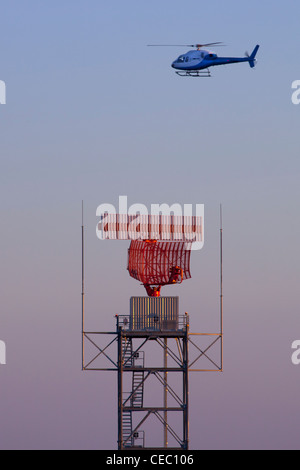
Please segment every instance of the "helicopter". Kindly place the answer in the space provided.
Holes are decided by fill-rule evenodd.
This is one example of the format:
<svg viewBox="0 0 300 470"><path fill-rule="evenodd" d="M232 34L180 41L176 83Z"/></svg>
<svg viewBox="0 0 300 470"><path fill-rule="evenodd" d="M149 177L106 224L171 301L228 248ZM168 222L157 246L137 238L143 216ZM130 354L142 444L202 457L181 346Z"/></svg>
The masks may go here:
<svg viewBox="0 0 300 470"><path fill-rule="evenodd" d="M187 45L172 45L152 44L147 46L153 47L155 46L168 47L172 46L177 47L185 47L196 48L196 50L191 50L184 54L179 56L171 65L179 76L206 77L211 77L209 67L224 65L242 62L248 62L251 68L254 68L256 63L256 55L260 46L256 45L250 56L246 51L246 57L221 57L209 50L203 49L203 47L216 46L224 45L220 42L214 42L214 43Z"/></svg>

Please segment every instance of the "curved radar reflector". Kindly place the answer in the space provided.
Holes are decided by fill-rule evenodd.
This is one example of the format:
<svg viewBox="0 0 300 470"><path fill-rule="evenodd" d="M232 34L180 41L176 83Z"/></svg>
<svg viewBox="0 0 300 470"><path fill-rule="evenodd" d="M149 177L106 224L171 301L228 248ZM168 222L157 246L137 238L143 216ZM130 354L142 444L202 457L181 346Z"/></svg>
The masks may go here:
<svg viewBox="0 0 300 470"><path fill-rule="evenodd" d="M190 269L190 263L191 243L181 242L140 241L132 241L130 245L128 257L128 269L130 276L139 281L146 286L160 286L180 283L184 280L191 278Z"/></svg>

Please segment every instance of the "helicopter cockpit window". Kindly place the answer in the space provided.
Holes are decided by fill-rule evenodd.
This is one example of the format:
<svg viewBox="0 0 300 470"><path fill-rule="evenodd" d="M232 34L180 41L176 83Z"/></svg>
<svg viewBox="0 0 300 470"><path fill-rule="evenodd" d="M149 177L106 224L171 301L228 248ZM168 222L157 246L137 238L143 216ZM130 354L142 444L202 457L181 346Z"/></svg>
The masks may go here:
<svg viewBox="0 0 300 470"><path fill-rule="evenodd" d="M177 60L177 62L182 62L180 63L184 62L184 56L179 56Z"/></svg>

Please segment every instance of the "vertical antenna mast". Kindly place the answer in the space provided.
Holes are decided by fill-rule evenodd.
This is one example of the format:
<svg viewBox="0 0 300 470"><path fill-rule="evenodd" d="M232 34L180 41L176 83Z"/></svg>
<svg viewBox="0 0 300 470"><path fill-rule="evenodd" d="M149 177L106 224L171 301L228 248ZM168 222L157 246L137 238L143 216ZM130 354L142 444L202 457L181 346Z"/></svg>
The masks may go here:
<svg viewBox="0 0 300 470"><path fill-rule="evenodd" d="M222 204L220 204L220 324L221 346L221 368L223 368L223 233L222 212Z"/></svg>
<svg viewBox="0 0 300 470"><path fill-rule="evenodd" d="M164 377L164 409L165 407L164 416L164 447L168 449L168 414L167 410L168 406L168 374L167 370L168 366L168 350L167 352L168 342L167 338L168 337L164 338L164 370L165 368Z"/></svg>
<svg viewBox="0 0 300 470"><path fill-rule="evenodd" d="M82 293L81 291L82 299L82 348L82 370L84 370L84 228L83 209L83 200L82 203L82 224L81 228L82 234Z"/></svg>

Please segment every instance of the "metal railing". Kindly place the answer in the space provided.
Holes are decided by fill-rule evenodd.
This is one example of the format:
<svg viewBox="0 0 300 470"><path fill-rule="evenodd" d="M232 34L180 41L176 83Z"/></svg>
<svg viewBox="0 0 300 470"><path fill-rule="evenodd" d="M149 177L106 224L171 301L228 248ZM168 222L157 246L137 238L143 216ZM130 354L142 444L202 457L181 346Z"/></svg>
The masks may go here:
<svg viewBox="0 0 300 470"><path fill-rule="evenodd" d="M148 325L144 323L141 328L134 327L133 329L132 323L133 325L132 319L130 315L117 315L117 330L121 329L127 331L185 331L189 324L189 317L186 313L185 315L179 315L177 320L165 320L158 317L151 318L151 323L150 321Z"/></svg>

